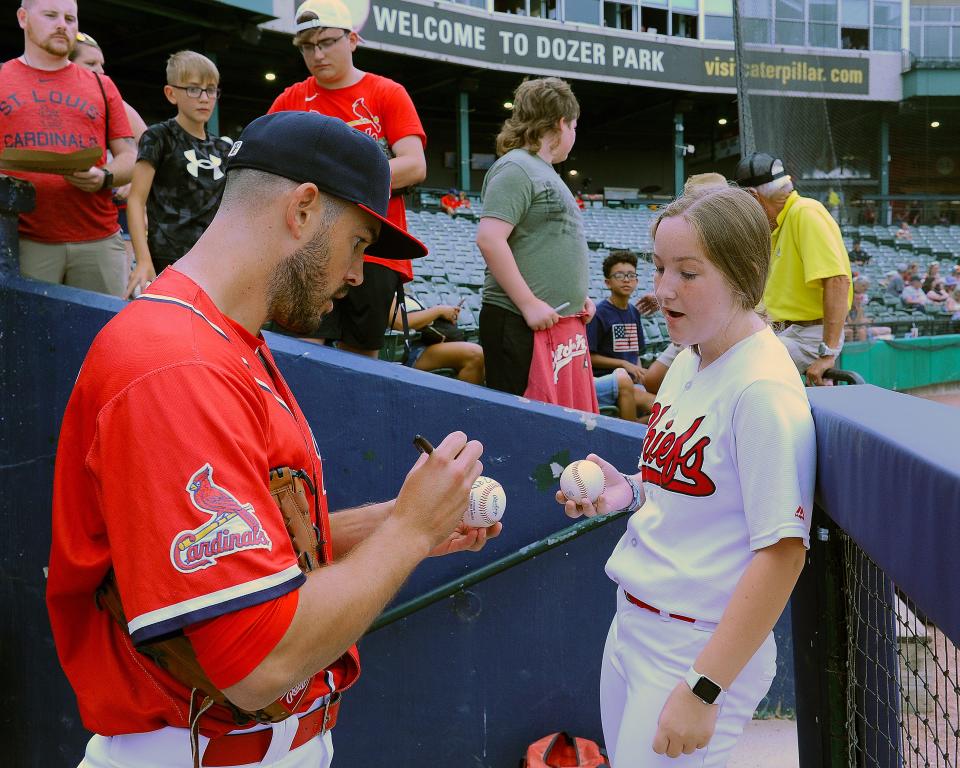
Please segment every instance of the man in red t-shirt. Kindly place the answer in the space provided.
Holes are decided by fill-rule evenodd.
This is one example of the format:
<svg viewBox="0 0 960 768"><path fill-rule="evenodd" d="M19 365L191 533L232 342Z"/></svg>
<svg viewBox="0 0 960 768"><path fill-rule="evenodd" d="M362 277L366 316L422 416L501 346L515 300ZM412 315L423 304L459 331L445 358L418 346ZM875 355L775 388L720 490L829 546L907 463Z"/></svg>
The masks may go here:
<svg viewBox="0 0 960 768"><path fill-rule="evenodd" d="M34 211L20 215L20 270L25 277L123 296L130 270L111 190L130 181L136 156L131 130L121 96L110 79L69 62L69 55L76 43L78 29L77 4L72 0L26 0L16 13L24 35L24 54L0 67L0 105L2 146L10 148L67 152L93 147L102 148L98 161L88 169L64 175L7 171L10 175L30 181L37 190ZM106 150L114 157L107 163Z"/></svg>
<svg viewBox="0 0 960 768"><path fill-rule="evenodd" d="M339 118L375 139L387 154L390 164L392 193L388 217L391 222L406 230L406 221L402 190L426 178L425 134L414 105L403 86L385 77L361 71L354 66L352 57L359 41L350 12L341 0L308 0L297 7L295 41L312 76L287 88L270 106L269 113L288 110L313 111ZM382 345L392 299L401 284L412 279L412 267L409 261L368 257L365 261L363 284L338 301L314 335L333 341L342 349L376 358Z"/></svg>
<svg viewBox="0 0 960 768"><path fill-rule="evenodd" d="M103 328L87 354L63 417L54 478L52 540L46 600L58 656L76 695L84 726L95 733L87 748L83 768L188 768L200 757L204 766L245 765L326 768L333 753L329 733L343 692L361 673L355 643L419 562L428 556L479 548L501 528L467 528L462 519L483 446L456 431L417 461L394 500L328 515L322 466L313 433L259 332L267 319L296 333L315 326L334 298L362 280L364 251L403 260L424 255L426 247L387 221L389 164L375 143L336 119L300 111L259 117L244 130L229 152L222 204L196 245ZM301 473L321 546L321 567L302 573L280 510L270 494L270 480L281 466ZM203 705L205 694L153 660L150 646L168 637L186 638L200 668L234 706L250 711L279 706L293 715L279 722L238 725L228 707ZM125 624L96 607L94 597L111 572L118 588Z"/></svg>

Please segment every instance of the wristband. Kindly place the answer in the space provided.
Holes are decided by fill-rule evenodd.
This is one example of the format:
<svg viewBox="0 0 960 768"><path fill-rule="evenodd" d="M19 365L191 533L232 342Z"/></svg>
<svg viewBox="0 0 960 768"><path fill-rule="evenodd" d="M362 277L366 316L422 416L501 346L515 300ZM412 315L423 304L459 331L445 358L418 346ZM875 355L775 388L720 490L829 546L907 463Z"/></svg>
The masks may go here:
<svg viewBox="0 0 960 768"><path fill-rule="evenodd" d="M630 476L623 474L622 476L630 486L632 491L633 497L630 503L620 511L627 512L636 512L642 506L643 500L643 493L641 485Z"/></svg>

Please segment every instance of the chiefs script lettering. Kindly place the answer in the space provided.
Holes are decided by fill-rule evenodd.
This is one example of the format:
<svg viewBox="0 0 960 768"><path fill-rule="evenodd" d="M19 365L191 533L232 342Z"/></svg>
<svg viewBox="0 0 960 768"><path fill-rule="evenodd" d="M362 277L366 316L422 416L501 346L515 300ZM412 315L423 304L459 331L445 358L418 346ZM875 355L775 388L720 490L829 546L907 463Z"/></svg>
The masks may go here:
<svg viewBox="0 0 960 768"><path fill-rule="evenodd" d="M668 490L695 497L704 497L715 493L716 486L709 476L703 471L704 453L711 440L707 435L693 440L705 417L701 416L695 419L686 430L679 434L672 430L674 422L670 419L661 425L671 407L656 403L652 411L643 445L642 460L642 479Z"/></svg>

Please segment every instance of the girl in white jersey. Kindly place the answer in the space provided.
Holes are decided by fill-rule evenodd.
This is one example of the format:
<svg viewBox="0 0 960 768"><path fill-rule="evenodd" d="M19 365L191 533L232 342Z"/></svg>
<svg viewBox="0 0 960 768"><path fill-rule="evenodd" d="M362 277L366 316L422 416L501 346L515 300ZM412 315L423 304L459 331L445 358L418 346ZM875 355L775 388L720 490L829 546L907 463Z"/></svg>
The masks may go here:
<svg viewBox="0 0 960 768"><path fill-rule="evenodd" d="M618 607L605 645L601 676L601 714L606 745L614 768L690 767L717 768L724 766L745 725L770 686L776 670L776 649L772 631L800 574L809 540L816 452L813 422L804 388L786 350L757 312L769 266L769 227L762 209L743 189L723 188L677 199L662 211L653 225L656 294L673 341L686 347L670 368L659 391L644 442L637 475L625 476L597 456L589 456L603 467L607 489L594 506L557 496L571 518L624 509L635 512L605 571L618 585Z"/></svg>

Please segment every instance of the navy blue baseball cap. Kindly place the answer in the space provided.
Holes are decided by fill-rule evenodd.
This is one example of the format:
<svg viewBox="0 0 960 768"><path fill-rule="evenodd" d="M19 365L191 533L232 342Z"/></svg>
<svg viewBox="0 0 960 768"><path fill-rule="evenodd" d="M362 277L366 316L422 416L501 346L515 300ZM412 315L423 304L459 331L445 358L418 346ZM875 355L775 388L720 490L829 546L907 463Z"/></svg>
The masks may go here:
<svg viewBox="0 0 960 768"><path fill-rule="evenodd" d="M378 241L367 248L366 253L385 259L401 260L419 258L428 253L425 244L387 220L391 175L388 159L375 140L338 119L313 112L283 111L262 116L249 123L234 143L226 159L226 172L242 168L251 168L302 183L314 183L321 191L357 205L382 223Z"/></svg>
<svg viewBox="0 0 960 768"><path fill-rule="evenodd" d="M786 175L782 160L777 158L770 154L761 152L755 152L741 160L735 169L734 179L740 188L757 187Z"/></svg>

